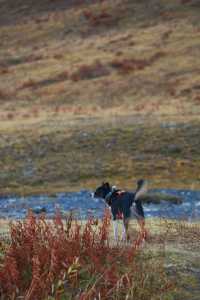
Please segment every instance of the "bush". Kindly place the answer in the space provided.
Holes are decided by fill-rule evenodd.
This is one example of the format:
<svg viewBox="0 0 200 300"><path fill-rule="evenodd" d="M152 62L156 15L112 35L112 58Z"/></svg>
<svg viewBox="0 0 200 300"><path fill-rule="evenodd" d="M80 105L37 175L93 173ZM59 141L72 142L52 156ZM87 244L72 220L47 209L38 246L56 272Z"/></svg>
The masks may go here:
<svg viewBox="0 0 200 300"><path fill-rule="evenodd" d="M118 72L125 74L133 71L142 70L147 67L152 65L154 63L161 58L165 56L165 53L163 52L157 52L148 59L141 59L127 58L115 59L110 62L110 66L118 70Z"/></svg>
<svg viewBox="0 0 200 300"><path fill-rule="evenodd" d="M89 23L91 26L95 27L101 25L109 25L113 23L114 21L114 19L112 15L106 11L104 10L99 11L101 12L95 13L90 10L85 10L84 9L83 14L85 18Z"/></svg>
<svg viewBox="0 0 200 300"><path fill-rule="evenodd" d="M71 76L71 79L74 81L84 80L96 78L104 76L109 75L110 71L109 73L108 67L107 69L100 61L96 61L94 64L90 65L84 65L80 66L78 70L74 72Z"/></svg>
<svg viewBox="0 0 200 300"><path fill-rule="evenodd" d="M142 240L140 234L132 245L121 247L112 243L109 238L110 213L106 211L102 222L91 218L82 226L70 215L64 222L58 212L53 222L46 220L44 216L37 218L30 212L26 219L15 224L11 225L10 231L11 237L10 246L6 248L3 259L0 262L0 293L3 299L17 299L21 297L27 300L62 299L80 299L84 300L95 299L151 299L151 297L160 295L165 292L170 288L170 284L165 274L161 263L155 263L152 258L144 257L140 248Z"/></svg>

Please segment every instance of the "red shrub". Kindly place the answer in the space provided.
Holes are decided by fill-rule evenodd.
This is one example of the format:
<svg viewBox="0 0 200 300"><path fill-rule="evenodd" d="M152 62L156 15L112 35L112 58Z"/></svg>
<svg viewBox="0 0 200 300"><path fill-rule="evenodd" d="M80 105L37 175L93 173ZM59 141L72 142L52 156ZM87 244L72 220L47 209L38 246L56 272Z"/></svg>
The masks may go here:
<svg viewBox="0 0 200 300"><path fill-rule="evenodd" d="M200 96L196 96L194 99L194 102L199 105L200 103Z"/></svg>
<svg viewBox="0 0 200 300"><path fill-rule="evenodd" d="M9 112L7 115L7 119L10 120L14 119L15 116L14 113Z"/></svg>
<svg viewBox="0 0 200 300"><path fill-rule="evenodd" d="M6 68L1 68L0 70L0 74L3 74L1 75L6 74L7 74L11 71L9 69L5 67Z"/></svg>
<svg viewBox="0 0 200 300"><path fill-rule="evenodd" d="M93 13L89 10L84 10L83 13L84 17L88 20L89 20L93 17Z"/></svg>
<svg viewBox="0 0 200 300"><path fill-rule="evenodd" d="M162 34L162 40L164 40L164 41L168 39L173 32L172 30L169 30L165 32Z"/></svg>
<svg viewBox="0 0 200 300"><path fill-rule="evenodd" d="M119 296L119 299L125 299L126 295L133 284L137 281L137 287L143 289L148 277L153 288L152 293L157 294L165 288L169 282L163 279L163 283L159 278L159 285L158 287L152 277L149 273L146 280L146 272L150 272L154 273L151 259L148 271L146 263L144 267L136 261L138 249L142 241L141 235L130 247L122 247L111 245L109 239L110 212L106 211L102 222L91 218L82 226L70 215L64 222L61 218L61 216L58 212L53 222L49 222L42 216L38 219L30 212L28 216L24 221L20 221L11 226L11 242L0 265L0 293L6 299L10 299L23 298L27 300L38 300L47 299L48 295L58 299L63 295L71 295L69 299L93 299L100 296L102 300L109 299L110 294ZM146 298L137 298L137 289L135 293L137 299L148 299Z"/></svg>
<svg viewBox="0 0 200 300"><path fill-rule="evenodd" d="M37 82L36 81L32 79L29 79L23 83L19 88L19 89L34 88L37 84Z"/></svg>
<svg viewBox="0 0 200 300"><path fill-rule="evenodd" d="M89 10L85 10L84 9L83 14L86 19L90 24L92 26L104 25L108 25L109 23L113 22L113 16L109 13L104 10L101 11L97 13L95 13Z"/></svg>
<svg viewBox="0 0 200 300"><path fill-rule="evenodd" d="M139 59L129 58L119 59L115 59L110 62L111 67L115 68L116 69L121 73L128 73L133 71L142 70L146 67L150 66L152 64L158 60L158 59L162 58L165 54L164 52L157 52L148 59Z"/></svg>
<svg viewBox="0 0 200 300"><path fill-rule="evenodd" d="M62 71L64 72L61 72L54 78L52 80L54 79L56 81L63 81L68 79L69 75L67 71Z"/></svg>
<svg viewBox="0 0 200 300"><path fill-rule="evenodd" d="M149 60L149 62L148 60L149 64L153 64L155 62L166 55L165 52L160 51L158 52L153 55L152 56Z"/></svg>
<svg viewBox="0 0 200 300"><path fill-rule="evenodd" d="M71 76L71 80L75 81L91 79L100 77L104 76L109 75L110 71L109 73L108 67L107 69L100 61L96 61L94 64L90 65L84 65L80 66L78 70L74 72Z"/></svg>
<svg viewBox="0 0 200 300"><path fill-rule="evenodd" d="M7 99L9 96L10 95L6 92L2 90L0 90L0 100L5 99Z"/></svg>
<svg viewBox="0 0 200 300"><path fill-rule="evenodd" d="M43 58L44 60L44 56L40 54L36 55L37 54L31 54L31 55L26 57L24 60L25 62L30 63L42 60Z"/></svg>
<svg viewBox="0 0 200 300"><path fill-rule="evenodd" d="M68 79L68 73L67 71L63 71L52 77L48 78L38 81L36 81L32 79L30 79L24 82L19 88L19 90L29 88L40 88L47 85L53 84L57 82L64 81Z"/></svg>
<svg viewBox="0 0 200 300"><path fill-rule="evenodd" d="M58 59L57 60L63 59L63 55L58 53L59 54L55 54L53 55L54 59Z"/></svg>
<svg viewBox="0 0 200 300"><path fill-rule="evenodd" d="M131 71L140 70L144 69L148 64L145 60L127 59L117 60L119 59L115 59L111 62L111 66L116 69L123 73L127 73Z"/></svg>

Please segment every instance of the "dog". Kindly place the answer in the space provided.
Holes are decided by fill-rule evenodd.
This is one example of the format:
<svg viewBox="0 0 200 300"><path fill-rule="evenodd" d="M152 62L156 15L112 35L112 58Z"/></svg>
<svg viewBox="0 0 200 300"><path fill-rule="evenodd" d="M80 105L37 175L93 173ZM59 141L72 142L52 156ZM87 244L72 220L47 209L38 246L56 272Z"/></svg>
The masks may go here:
<svg viewBox="0 0 200 300"><path fill-rule="evenodd" d="M93 196L96 198L102 198L110 208L112 213L113 223L114 236L115 240L118 240L118 227L116 221L120 218L122 218L123 222L122 240L130 240L129 225L131 218L136 218L140 227L143 238L145 240L147 236L147 232L145 228L145 220L144 211L140 197L147 193L147 182L141 178L137 183L137 187L135 192L130 192L118 189L115 187L111 187L108 182L104 183L96 189Z"/></svg>

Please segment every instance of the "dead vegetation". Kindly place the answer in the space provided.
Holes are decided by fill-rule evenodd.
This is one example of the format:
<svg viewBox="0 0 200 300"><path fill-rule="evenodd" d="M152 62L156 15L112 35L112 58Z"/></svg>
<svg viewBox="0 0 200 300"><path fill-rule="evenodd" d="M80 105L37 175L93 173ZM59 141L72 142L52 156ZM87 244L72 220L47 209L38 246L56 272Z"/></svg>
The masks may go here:
<svg viewBox="0 0 200 300"><path fill-rule="evenodd" d="M130 72L133 71L143 70L145 68L152 65L154 63L159 59L166 55L165 54L164 52L157 52L151 57L147 60L148 59L136 59L132 58L128 59L115 59L110 63L112 67L116 69L121 73L125 74Z"/></svg>
<svg viewBox="0 0 200 300"><path fill-rule="evenodd" d="M72 74L71 75L71 80L76 81L88 79L92 79L101 77L106 76L108 76L110 73L109 69L98 60L93 63L94 64L88 65L83 65L78 68L79 69Z"/></svg>

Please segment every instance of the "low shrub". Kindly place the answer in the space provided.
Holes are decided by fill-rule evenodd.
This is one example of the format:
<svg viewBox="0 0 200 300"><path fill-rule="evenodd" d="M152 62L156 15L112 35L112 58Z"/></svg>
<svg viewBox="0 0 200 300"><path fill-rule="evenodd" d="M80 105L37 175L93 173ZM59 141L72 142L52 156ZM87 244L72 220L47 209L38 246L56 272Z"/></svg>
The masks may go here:
<svg viewBox="0 0 200 300"><path fill-rule="evenodd" d="M18 89L19 90L21 90L29 88L40 88L49 85L64 81L68 80L68 75L69 77L68 71L62 71L54 76L38 81L32 80L34 79L29 79L22 84Z"/></svg>
<svg viewBox="0 0 200 300"><path fill-rule="evenodd" d="M71 80L75 81L91 79L100 77L109 75L109 69L105 66L99 61L96 61L96 62L90 65L81 65L78 69L78 70L74 72L71 76Z"/></svg>
<svg viewBox="0 0 200 300"><path fill-rule="evenodd" d="M95 299L149 299L160 296L171 288L171 284L168 279L165 273L161 262L156 261L151 257L146 257L140 248L142 240L140 235L131 245L125 246L121 246L113 244L109 237L110 214L107 210L102 221L91 218L83 226L70 214L64 222L58 211L53 222L46 220L44 216L37 217L30 212L25 220L17 222L11 225L10 230L11 239L9 247L7 247L0 265L0 289L1 299L24 299L29 300L60 299L80 299L84 300Z"/></svg>
<svg viewBox="0 0 200 300"><path fill-rule="evenodd" d="M113 59L115 60L111 61L111 66L119 71L123 73L127 73L131 71L140 70L144 69L148 64L147 61L143 60L129 59L124 59L118 60L120 59Z"/></svg>
<svg viewBox="0 0 200 300"><path fill-rule="evenodd" d="M95 13L90 10L85 10L84 9L83 14L85 18L89 23L91 26L95 27L101 25L108 25L114 21L114 19L112 15L105 10L101 10L101 11Z"/></svg>
<svg viewBox="0 0 200 300"><path fill-rule="evenodd" d="M142 70L147 67L150 66L165 55L165 53L163 52L157 52L148 59L141 59L127 58L123 58L119 59L117 58L113 59L110 63L110 66L118 70L118 72L126 74L127 73L139 70Z"/></svg>

